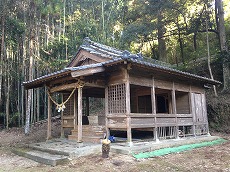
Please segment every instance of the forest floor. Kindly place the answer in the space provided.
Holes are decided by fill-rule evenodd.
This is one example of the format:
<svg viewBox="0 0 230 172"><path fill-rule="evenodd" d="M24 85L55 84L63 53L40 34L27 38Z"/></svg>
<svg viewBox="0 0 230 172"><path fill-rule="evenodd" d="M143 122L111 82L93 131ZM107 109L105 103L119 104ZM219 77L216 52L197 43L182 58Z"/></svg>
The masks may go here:
<svg viewBox="0 0 230 172"><path fill-rule="evenodd" d="M46 172L59 172L63 171L67 172L72 171L79 171L83 172L94 171L106 172L115 171L145 172L150 171L195 171L207 171L211 172L222 171L230 171L230 134L216 133L210 133L213 135L217 135L228 140L228 142L218 145L200 148L189 151L167 155L159 157L138 160L131 156L118 154L110 154L109 158L102 158L100 153L71 160L68 164L55 166L55 167L38 163L28 159L16 155L10 152L13 148L26 146L28 143L44 141L46 136L46 124L41 124L43 125L34 126L29 136L24 136L22 128L15 128L0 131L0 171L15 172L33 171L37 172L41 171ZM54 130L58 128L60 124L58 122L54 122L52 127ZM58 136L59 132L52 134Z"/></svg>

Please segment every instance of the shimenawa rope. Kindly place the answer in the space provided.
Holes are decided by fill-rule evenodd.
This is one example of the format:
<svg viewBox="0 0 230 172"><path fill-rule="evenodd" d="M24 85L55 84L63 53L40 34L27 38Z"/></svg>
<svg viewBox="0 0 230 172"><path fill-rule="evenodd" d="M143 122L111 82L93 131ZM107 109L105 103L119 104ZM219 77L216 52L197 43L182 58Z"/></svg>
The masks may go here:
<svg viewBox="0 0 230 172"><path fill-rule="evenodd" d="M77 85L72 91L68 98L63 102L60 104L55 101L50 94L49 89L47 89L47 92L48 96L51 100L56 106L56 110L57 108L58 112L65 111L63 110L67 107L65 105L69 100L74 93L77 88L82 88L84 86L84 82L80 80L78 80L77 84L75 85Z"/></svg>

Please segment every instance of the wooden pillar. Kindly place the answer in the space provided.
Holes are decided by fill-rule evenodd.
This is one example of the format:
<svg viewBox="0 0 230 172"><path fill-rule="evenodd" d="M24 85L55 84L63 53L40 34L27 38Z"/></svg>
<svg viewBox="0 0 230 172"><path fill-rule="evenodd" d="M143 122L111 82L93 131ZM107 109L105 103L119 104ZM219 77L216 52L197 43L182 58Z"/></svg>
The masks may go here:
<svg viewBox="0 0 230 172"><path fill-rule="evenodd" d="M78 143L82 142L82 87L79 87L78 90L78 137L77 142L80 142Z"/></svg>
<svg viewBox="0 0 230 172"><path fill-rule="evenodd" d="M127 117L127 141L129 146L130 146L134 145L132 143L132 138L131 125L131 117Z"/></svg>
<svg viewBox="0 0 230 172"><path fill-rule="evenodd" d="M154 124L155 122L154 127L154 132L153 130L154 134L154 139L155 141L159 141L157 128L157 124L156 111L156 103L155 88L154 77L152 77L152 83L151 94L152 108L152 113L155 117L154 118Z"/></svg>
<svg viewBox="0 0 230 172"><path fill-rule="evenodd" d="M173 81L172 97L172 106L173 114L175 115L176 123L176 132L175 135L176 133L176 138L179 138L179 130L177 117L176 102L175 86L174 82Z"/></svg>
<svg viewBox="0 0 230 172"><path fill-rule="evenodd" d="M74 105L74 130L77 130L78 122L77 124L78 119L77 106L78 106L77 103L78 102L77 99L76 95L77 97L76 93L73 94L74 100L73 104L74 103L73 107Z"/></svg>
<svg viewBox="0 0 230 172"><path fill-rule="evenodd" d="M109 111L108 102L108 86L106 86L105 91L105 120L106 134L106 138L108 139L110 135L110 131L108 127L108 115Z"/></svg>
<svg viewBox="0 0 230 172"><path fill-rule="evenodd" d="M131 124L131 120L130 115L129 117L131 111L130 108L130 90L129 75L127 68L125 71L126 77L125 75L126 81L125 86L126 92L125 90L126 96L126 108L127 124L127 141L130 146L132 146L132 139Z"/></svg>
<svg viewBox="0 0 230 172"><path fill-rule="evenodd" d="M50 98L48 96L48 111L47 126L47 140L48 140L52 138L51 133L51 117L52 119L51 113L52 103Z"/></svg>
<svg viewBox="0 0 230 172"><path fill-rule="evenodd" d="M64 113L65 112L61 111L61 136L59 137L64 138L64 128L63 127L64 123L63 118ZM61 96L62 101L61 99L62 103L63 101L63 93Z"/></svg>
<svg viewBox="0 0 230 172"><path fill-rule="evenodd" d="M193 121L192 132L193 130L193 135L196 137L195 120L196 122L195 115L195 111L194 106L195 108L194 99L194 95L193 95L191 90L191 86L190 85L189 94L190 108L190 112L192 115Z"/></svg>

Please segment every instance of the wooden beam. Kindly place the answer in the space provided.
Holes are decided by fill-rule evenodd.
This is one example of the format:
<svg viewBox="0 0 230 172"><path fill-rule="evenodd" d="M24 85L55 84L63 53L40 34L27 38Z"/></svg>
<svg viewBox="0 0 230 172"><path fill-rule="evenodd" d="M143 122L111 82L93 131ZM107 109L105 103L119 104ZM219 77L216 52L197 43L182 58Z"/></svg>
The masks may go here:
<svg viewBox="0 0 230 172"><path fill-rule="evenodd" d="M131 145L132 147L132 138L131 125L131 118L129 117L127 117L127 141L130 147Z"/></svg>
<svg viewBox="0 0 230 172"><path fill-rule="evenodd" d="M77 142L82 142L82 87L79 87L78 90L78 135Z"/></svg>
<svg viewBox="0 0 230 172"><path fill-rule="evenodd" d="M165 80L159 80L155 79L154 84L155 84L155 88L167 89L168 90L172 89L173 85L172 86L172 82Z"/></svg>
<svg viewBox="0 0 230 172"><path fill-rule="evenodd" d="M45 84L49 86L49 87L53 87L55 85L59 84L63 84L63 82L65 82L70 81L74 79L71 75L70 73L69 75L61 77L62 78L58 78L47 83Z"/></svg>
<svg viewBox="0 0 230 172"><path fill-rule="evenodd" d="M70 83L72 84L67 84L59 86L54 87L50 89L50 93L51 93L64 90L76 88L77 84L78 83Z"/></svg>
<svg viewBox="0 0 230 172"><path fill-rule="evenodd" d="M151 94L152 108L152 114L155 115L154 120L154 124L155 128L154 126L154 132L153 130L154 134L154 139L157 143L159 141L157 128L157 124L156 111L156 99L155 95L156 97L155 90L155 86L154 77L152 77L152 81Z"/></svg>
<svg viewBox="0 0 230 172"><path fill-rule="evenodd" d="M128 116L127 119L127 141L130 146L132 146L132 139L131 124L131 118L129 116L131 111L130 106L130 89L129 76L129 72L126 68L125 73L125 77L126 81L125 85L126 89L126 115Z"/></svg>
<svg viewBox="0 0 230 172"><path fill-rule="evenodd" d="M110 135L110 131L108 127L108 111L109 113L108 104L108 86L106 86L105 91L105 121L106 135L107 140L108 139Z"/></svg>
<svg viewBox="0 0 230 172"><path fill-rule="evenodd" d="M105 84L99 83L87 83L89 82L85 83L85 86L90 87L104 88L105 88Z"/></svg>
<svg viewBox="0 0 230 172"><path fill-rule="evenodd" d="M71 72L71 76L73 77L86 76L91 75L97 73L104 72L105 70L105 68L101 66L97 67L91 68L79 70Z"/></svg>
<svg viewBox="0 0 230 172"><path fill-rule="evenodd" d="M175 85L173 81L172 88L172 106L173 114L176 115L177 113L176 104L176 100ZM176 133L176 138L179 138L179 130L177 116L176 118L176 131L175 135Z"/></svg>
<svg viewBox="0 0 230 172"><path fill-rule="evenodd" d="M51 110L52 106L51 108L52 104L51 100L48 96L48 112L47 127L47 140L50 140L52 138L51 133L51 118L52 118L51 114Z"/></svg>
<svg viewBox="0 0 230 172"><path fill-rule="evenodd" d="M125 85L126 93L125 91L126 95L126 115L129 115L131 111L130 108L130 87L129 76L129 72L126 68L125 71Z"/></svg>
<svg viewBox="0 0 230 172"><path fill-rule="evenodd" d="M147 78L146 76L138 76L137 74L133 74L129 76L130 81L130 85L131 84L142 86L150 87L152 86L152 82L151 78Z"/></svg>

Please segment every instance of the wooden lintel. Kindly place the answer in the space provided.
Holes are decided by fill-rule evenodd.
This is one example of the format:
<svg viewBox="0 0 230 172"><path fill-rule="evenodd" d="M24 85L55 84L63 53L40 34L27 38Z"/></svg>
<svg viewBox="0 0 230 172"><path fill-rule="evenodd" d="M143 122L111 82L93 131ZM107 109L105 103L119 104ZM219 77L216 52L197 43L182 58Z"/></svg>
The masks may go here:
<svg viewBox="0 0 230 172"><path fill-rule="evenodd" d="M73 77L86 76L91 75L97 73L99 73L105 71L105 68L101 66L93 68L79 70L77 71L71 72L71 76Z"/></svg>
<svg viewBox="0 0 230 172"><path fill-rule="evenodd" d="M85 86L91 87L104 88L105 88L105 84L99 83L85 83Z"/></svg>
<svg viewBox="0 0 230 172"><path fill-rule="evenodd" d="M59 86L54 87L50 89L50 91L51 93L64 90L76 88L77 84L78 83L70 83L72 84L67 84Z"/></svg>
<svg viewBox="0 0 230 172"><path fill-rule="evenodd" d="M73 80L72 76L68 75L69 76L64 76L60 78L56 78L55 80L50 81L47 83L46 84L46 85L50 85L48 86L53 87L54 86L68 81L68 82L72 80Z"/></svg>

